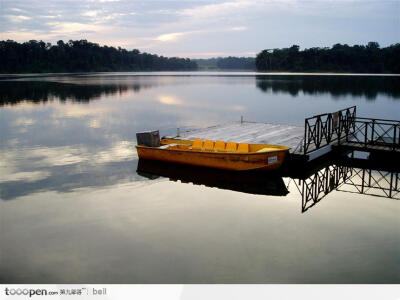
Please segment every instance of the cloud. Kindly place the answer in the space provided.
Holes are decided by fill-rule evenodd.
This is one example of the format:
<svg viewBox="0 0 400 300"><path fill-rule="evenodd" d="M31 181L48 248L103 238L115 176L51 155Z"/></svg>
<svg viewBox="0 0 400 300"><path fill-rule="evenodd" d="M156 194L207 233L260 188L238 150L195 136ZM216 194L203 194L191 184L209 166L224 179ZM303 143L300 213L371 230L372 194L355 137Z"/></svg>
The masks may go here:
<svg viewBox="0 0 400 300"><path fill-rule="evenodd" d="M156 37L155 40L163 42L175 41L180 37L189 33L190 32L175 32L177 33L173 33L163 34Z"/></svg>
<svg viewBox="0 0 400 300"><path fill-rule="evenodd" d="M34 124L35 122L35 120L27 118L22 117L17 119L13 122L13 125L18 126L29 126Z"/></svg>
<svg viewBox="0 0 400 300"><path fill-rule="evenodd" d="M91 128L100 128L101 126L101 125L100 121L96 119L93 119L89 121L88 126Z"/></svg>
<svg viewBox="0 0 400 300"><path fill-rule="evenodd" d="M85 0L88 2L93 2L97 3L95 2L102 3L116 2L120 2L122 0Z"/></svg>
<svg viewBox="0 0 400 300"><path fill-rule="evenodd" d="M48 171L32 171L30 172L22 172L6 173L0 174L0 183L2 183L12 181L21 181L32 182L41 180L49 177L52 174Z"/></svg>
<svg viewBox="0 0 400 300"><path fill-rule="evenodd" d="M208 19L215 18L222 15L229 15L233 13L239 13L244 9L250 7L259 5L261 3L258 1L232 1L230 2L226 2L213 4L203 5L198 5L197 7L185 9L179 12L182 15L188 17L197 19L202 18L200 19L206 18Z"/></svg>
<svg viewBox="0 0 400 300"><path fill-rule="evenodd" d="M24 11L18 8L12 8L9 10L16 12L22 12Z"/></svg>
<svg viewBox="0 0 400 300"><path fill-rule="evenodd" d="M86 11L81 14L82 16L87 17L96 17L102 12L99 10L94 10L90 11Z"/></svg>
<svg viewBox="0 0 400 300"><path fill-rule="evenodd" d="M11 22L18 23L29 20L32 18L24 15L5 15L4 17L11 21Z"/></svg>
<svg viewBox="0 0 400 300"><path fill-rule="evenodd" d="M99 117L103 115L108 115L106 114L110 112L109 108L107 108L96 106L74 105L62 107L57 106L55 107L55 111L53 117L55 119L67 117L74 118L79 118L87 116L95 117Z"/></svg>
<svg viewBox="0 0 400 300"><path fill-rule="evenodd" d="M179 105L183 104L182 100L179 99L175 96L165 95L161 95L157 98L160 103L168 105Z"/></svg>
<svg viewBox="0 0 400 300"><path fill-rule="evenodd" d="M0 21L2 25L0 32L2 39L13 39L21 42L33 39L40 39L54 43L59 40L84 39L104 45L117 46L165 55L168 53L175 57L176 53L195 52L201 53L212 52L227 53L258 52L266 47L286 47L296 43L303 47L328 46L338 42L351 44L375 40L383 46L397 42L398 38L394 29L398 22L398 1L370 1L350 0L332 1L312 0L306 1L274 0L204 1L145 1L141 2L126 0L76 0L44 2L40 0L14 0L4 2Z"/></svg>
<svg viewBox="0 0 400 300"><path fill-rule="evenodd" d="M137 154L134 143L130 141L119 141L106 148L95 151L82 147L65 146L55 147L41 147L23 148L11 151L2 151L0 158L0 182L19 180L28 180L33 181L47 177L47 171L18 172L19 167L13 164L19 161L17 157L23 157L24 160L33 162L28 166L24 166L25 169L29 167L39 167L42 169L58 166L64 166L82 163L95 164L103 164L113 162L119 162L129 160L137 159Z"/></svg>
<svg viewBox="0 0 400 300"><path fill-rule="evenodd" d="M216 33L221 32L238 31L242 31L247 30L247 27L243 26L239 26L237 27L222 28L218 28L203 30L197 30L182 32L176 32L164 34L157 36L157 37L153 39L160 42L166 42L177 41L182 37L191 35L196 34L201 34ZM146 39L151 40L151 37Z"/></svg>
<svg viewBox="0 0 400 300"><path fill-rule="evenodd" d="M240 105L236 105L232 107L232 110L237 111L244 111L246 108L243 106Z"/></svg>
<svg viewBox="0 0 400 300"><path fill-rule="evenodd" d="M247 27L245 26L240 26L236 27L232 27L231 30L236 31L242 31L247 30Z"/></svg>
<svg viewBox="0 0 400 300"><path fill-rule="evenodd" d="M52 26L51 33L59 35L60 34L72 34L88 32L102 32L107 31L110 29L106 27L101 25L72 22L49 22L48 25Z"/></svg>

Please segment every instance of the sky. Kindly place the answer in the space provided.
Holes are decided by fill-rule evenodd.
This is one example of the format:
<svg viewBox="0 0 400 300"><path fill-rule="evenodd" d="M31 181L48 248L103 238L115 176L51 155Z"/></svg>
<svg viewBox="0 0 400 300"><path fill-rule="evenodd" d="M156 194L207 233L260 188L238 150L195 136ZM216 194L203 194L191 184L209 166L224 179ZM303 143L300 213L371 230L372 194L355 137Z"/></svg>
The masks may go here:
<svg viewBox="0 0 400 300"><path fill-rule="evenodd" d="M337 43L353 45L376 41L383 47L400 42L400 0L269 0L185 1L86 0L0 0L0 41L9 39L20 42L31 40L41 40L54 44L59 40L77 40L84 39L98 44L133 49L160 55L196 58L203 58L223 56L254 56L264 49L289 47L294 44L299 45L301 49L313 47L330 47Z"/></svg>

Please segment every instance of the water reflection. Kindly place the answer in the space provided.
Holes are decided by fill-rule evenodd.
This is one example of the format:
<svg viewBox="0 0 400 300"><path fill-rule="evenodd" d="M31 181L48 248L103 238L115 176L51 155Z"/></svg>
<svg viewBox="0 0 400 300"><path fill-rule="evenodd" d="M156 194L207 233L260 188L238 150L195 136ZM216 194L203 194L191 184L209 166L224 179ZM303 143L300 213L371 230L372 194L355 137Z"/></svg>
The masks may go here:
<svg viewBox="0 0 400 300"><path fill-rule="evenodd" d="M282 177L272 175L267 173L253 172L236 172L182 165L163 162L140 159L137 168L137 173L142 176L151 179L155 179L160 176L167 177L172 181L180 181L183 183L192 183L196 185L201 185L251 194L265 195L284 196L289 193L283 181Z"/></svg>
<svg viewBox="0 0 400 300"><path fill-rule="evenodd" d="M364 97L369 100L375 100L379 94L385 95L395 99L400 99L400 77L396 76L314 76L310 75L304 76L256 76L256 84L258 88L264 92L271 92L275 94L280 93L287 93L293 96L296 96L302 93L308 95L330 94L335 98L349 95L353 97Z"/></svg>
<svg viewBox="0 0 400 300"><path fill-rule="evenodd" d="M0 82L0 106L12 105L23 101L37 103L58 100L62 102L68 101L77 102L87 102L98 99L104 96L119 95L129 92L138 92L142 89L152 88L161 85L170 85L195 84L216 81L231 85L241 84L256 83L257 88L264 92L271 92L275 94L287 94L291 96L306 95L318 95L327 94L336 98L348 96L357 97L363 97L369 100L375 100L380 94L395 99L400 99L400 76L341 76L301 75L258 75L244 74L240 76L213 77L212 75L195 76L203 74L199 73L188 74L180 73L171 75L156 74L152 76L147 76L115 74L89 74L38 76L31 76L11 78L4 77ZM175 103L177 99L159 98L159 102L168 104Z"/></svg>
<svg viewBox="0 0 400 300"><path fill-rule="evenodd" d="M347 156L321 162L319 166L314 167L312 172L305 173L304 175L297 173L295 183L301 195L302 207L302 212L306 211L322 200L326 196L333 191L336 191L368 195L380 198L386 198L396 200L400 200L400 167L398 163L394 163L391 159L384 160L380 159L379 160L369 157L362 159Z"/></svg>
<svg viewBox="0 0 400 300"><path fill-rule="evenodd" d="M45 103L49 101L57 100L61 102L69 101L76 102L88 102L106 96L117 94L121 95L130 91L134 92L138 92L142 89L152 87L148 84L131 83L133 84L121 84L117 83L101 85L97 84L86 85L82 84L39 81L26 82L22 81L0 81L0 106L13 105L23 101L35 103Z"/></svg>
<svg viewBox="0 0 400 300"><path fill-rule="evenodd" d="M234 74L230 76L216 76L211 74L200 76L196 73L158 74L150 76L123 74L91 74L28 76L9 78L3 76L0 85L0 196L4 201L46 190L65 192L86 187L110 186L123 182L145 180L136 173L137 161L135 146L135 132L151 129L160 129L163 135L175 133L177 128L196 128L238 120L243 113L247 119L289 124L304 122L303 116L309 116L311 110L336 110L325 107L335 106L329 97L319 96L314 99L304 97L299 101L294 101L290 95L325 94L366 98L384 94L391 99L400 97L399 77L367 76L314 76ZM197 172L188 177L184 172L168 174L163 170L161 176L232 190L267 195L285 195L287 191L282 184L282 176L259 181L256 175L231 182L223 176L217 180L203 172ZM382 99L369 107L360 105L360 111L382 111L382 117L391 118L396 114L396 102ZM278 95L266 95L258 90L271 91Z"/></svg>
<svg viewBox="0 0 400 300"><path fill-rule="evenodd" d="M315 164L313 161L299 170L297 165L288 165L282 169L274 172L259 171L237 172L212 169L140 159L137 168L137 173L141 176L152 180L165 177L172 181L179 181L183 183L189 183L257 195L286 196L289 192L282 177L289 177L295 184L300 195L301 203L301 211L305 212L319 202L330 193L334 191L348 192L400 200L400 168L391 164L385 165L381 163L378 169L375 161L346 158L332 158L319 160Z"/></svg>
<svg viewBox="0 0 400 300"><path fill-rule="evenodd" d="M135 181L141 181L144 179L137 175L135 171L137 166L137 155L133 143L127 141L117 143L108 148L98 149L86 149L70 147L37 148L21 149L18 151L3 151L0 160L0 198L7 201L23 196L45 191L69 192L76 189L83 188L92 188L110 186L123 183Z"/></svg>
<svg viewBox="0 0 400 300"><path fill-rule="evenodd" d="M178 168L149 168L138 162L135 147L135 132L159 128L162 134L174 134L177 127L198 128L240 120L242 114L246 120L282 124L304 124L304 118L310 115L343 108L343 102L333 101L328 87L310 96L300 89L295 99L286 87L274 94L257 88L255 75L231 73L233 76L158 74L152 76L113 74L44 75L14 76L15 80L0 81L0 232L1 240L0 283L307 283L398 283L400 273L392 266L398 264L399 227L398 206L394 201L379 201L376 196L364 196L371 188L364 186L364 195L338 192L348 186L340 185L305 214L299 213L303 198L293 183L300 179L292 174L231 176L213 171L183 171ZM341 99L349 106L357 104L357 113L388 119L398 119L398 101L384 91L378 92L376 101L367 101L365 96L352 97L351 88ZM261 77L275 82L267 86L279 86L281 81L298 81L296 76ZM310 170L302 180L308 178L326 166Z"/></svg>

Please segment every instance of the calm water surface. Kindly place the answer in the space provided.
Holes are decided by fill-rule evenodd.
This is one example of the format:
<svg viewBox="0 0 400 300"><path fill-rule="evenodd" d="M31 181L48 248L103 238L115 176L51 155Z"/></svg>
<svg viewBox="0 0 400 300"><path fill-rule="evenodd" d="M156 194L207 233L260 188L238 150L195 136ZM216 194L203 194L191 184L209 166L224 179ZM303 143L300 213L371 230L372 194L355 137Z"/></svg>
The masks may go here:
<svg viewBox="0 0 400 300"><path fill-rule="evenodd" d="M376 76L328 76L258 75L247 73L104 73L100 74L1 76L0 88L0 283L400 283L400 200L334 191L305 213L301 214L301 196L294 180L283 178L285 193L255 194L172 180L161 176L147 176L137 173L138 160L135 148L135 132L159 128L162 134L173 134L177 128L196 128L244 119L252 121L302 125L305 117L357 105L357 115L400 120L400 78Z"/></svg>

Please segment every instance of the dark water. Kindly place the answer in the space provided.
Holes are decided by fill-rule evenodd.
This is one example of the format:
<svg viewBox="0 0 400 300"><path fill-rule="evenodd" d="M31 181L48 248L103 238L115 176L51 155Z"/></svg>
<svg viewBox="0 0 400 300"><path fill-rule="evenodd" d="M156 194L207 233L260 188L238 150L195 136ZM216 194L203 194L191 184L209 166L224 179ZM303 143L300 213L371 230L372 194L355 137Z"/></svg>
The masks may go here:
<svg viewBox="0 0 400 300"><path fill-rule="evenodd" d="M177 128L194 128L240 120L240 116L253 121L302 125L305 117L357 105L357 115L400 120L400 78L376 76L274 75L258 75L246 73L113 73L101 74L3 76L0 86L0 281L4 283L311 283L400 283L400 200L360 194L350 185L331 192L305 213L301 213L302 196L299 192L300 182L289 178L235 178L199 171L191 171L155 165L139 165L135 148L135 132L159 128L162 134L173 134ZM382 191L370 189L370 194L383 195Z"/></svg>

